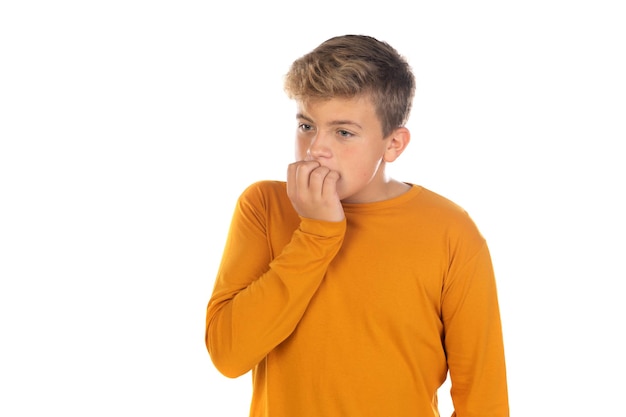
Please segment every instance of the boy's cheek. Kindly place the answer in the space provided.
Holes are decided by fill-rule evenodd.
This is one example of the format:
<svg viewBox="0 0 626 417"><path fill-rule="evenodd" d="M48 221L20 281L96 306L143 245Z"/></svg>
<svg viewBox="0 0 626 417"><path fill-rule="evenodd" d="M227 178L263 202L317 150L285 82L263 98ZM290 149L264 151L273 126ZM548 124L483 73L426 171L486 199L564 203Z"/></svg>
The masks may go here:
<svg viewBox="0 0 626 417"><path fill-rule="evenodd" d="M296 146L295 153L295 160L298 161L307 160L311 160L310 155L309 156L304 148L304 150L298 146Z"/></svg>

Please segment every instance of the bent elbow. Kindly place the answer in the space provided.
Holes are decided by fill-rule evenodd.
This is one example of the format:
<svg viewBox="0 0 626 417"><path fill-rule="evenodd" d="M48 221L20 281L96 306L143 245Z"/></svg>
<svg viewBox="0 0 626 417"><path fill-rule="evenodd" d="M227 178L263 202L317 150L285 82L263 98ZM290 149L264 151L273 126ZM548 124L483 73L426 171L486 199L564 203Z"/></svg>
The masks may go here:
<svg viewBox="0 0 626 417"><path fill-rule="evenodd" d="M232 332L231 317L221 309L214 309L212 313L209 311L207 318L205 338L205 343L212 362L216 369L223 375L229 378L236 378L250 371L255 364L251 359L250 353L245 347L246 343L236 342L233 339Z"/></svg>
<svg viewBox="0 0 626 417"><path fill-rule="evenodd" d="M239 377L247 373L250 370L232 363L215 361L213 361L215 367L221 374L229 378L234 379Z"/></svg>
<svg viewBox="0 0 626 417"><path fill-rule="evenodd" d="M225 376L233 379L241 376L247 373L251 368L236 360L236 356L231 352L220 352L217 350L209 347L209 354L213 364L220 373Z"/></svg>
<svg viewBox="0 0 626 417"><path fill-rule="evenodd" d="M240 356L229 347L219 343L210 334L207 328L207 333L205 339L207 349L212 362L216 369L223 375L229 378L236 378L248 372L251 368L251 366L244 364Z"/></svg>

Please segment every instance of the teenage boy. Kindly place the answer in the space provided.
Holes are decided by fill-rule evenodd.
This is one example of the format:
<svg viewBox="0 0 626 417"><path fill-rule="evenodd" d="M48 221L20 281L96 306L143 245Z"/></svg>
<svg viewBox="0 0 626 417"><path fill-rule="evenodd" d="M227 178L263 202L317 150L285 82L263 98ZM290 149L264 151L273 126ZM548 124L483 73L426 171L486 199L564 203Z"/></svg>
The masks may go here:
<svg viewBox="0 0 626 417"><path fill-rule="evenodd" d="M285 92L297 104L296 161L287 168L287 181L259 181L249 186L239 197L206 315L206 346L217 369L230 378L252 371L253 389L250 417L415 417L438 416L437 391L450 371L451 395L457 417L504 417L509 415L503 342L494 273L487 244L468 214L460 206L420 185L389 178L385 166L398 158L410 142L410 133L406 126L415 90L414 76L406 60L390 45L368 36L350 35L331 38L293 63L285 79Z"/></svg>

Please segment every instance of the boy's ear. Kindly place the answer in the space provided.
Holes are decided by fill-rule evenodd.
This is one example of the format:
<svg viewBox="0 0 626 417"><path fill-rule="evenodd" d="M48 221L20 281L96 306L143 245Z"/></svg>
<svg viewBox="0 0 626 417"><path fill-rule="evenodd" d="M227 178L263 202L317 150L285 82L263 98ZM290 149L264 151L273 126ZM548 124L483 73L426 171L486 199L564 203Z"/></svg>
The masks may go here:
<svg viewBox="0 0 626 417"><path fill-rule="evenodd" d="M384 154L383 158L385 162L391 162L395 161L406 148L410 141L410 131L405 127L399 127L392 132L388 138L388 144Z"/></svg>

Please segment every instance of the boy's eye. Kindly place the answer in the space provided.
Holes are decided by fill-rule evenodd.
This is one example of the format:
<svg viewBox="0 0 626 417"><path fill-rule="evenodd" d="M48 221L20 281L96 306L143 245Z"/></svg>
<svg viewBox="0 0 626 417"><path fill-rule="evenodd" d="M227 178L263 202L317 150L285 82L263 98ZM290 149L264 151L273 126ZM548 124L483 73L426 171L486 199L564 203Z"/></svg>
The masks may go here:
<svg viewBox="0 0 626 417"><path fill-rule="evenodd" d="M352 133L348 131L344 130L339 130L338 133L341 137L348 137L352 136Z"/></svg>
<svg viewBox="0 0 626 417"><path fill-rule="evenodd" d="M313 129L311 125L304 123L300 123L298 126L299 129L303 131L309 131Z"/></svg>

